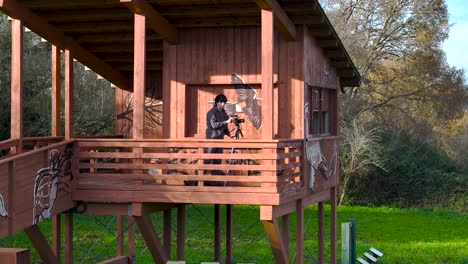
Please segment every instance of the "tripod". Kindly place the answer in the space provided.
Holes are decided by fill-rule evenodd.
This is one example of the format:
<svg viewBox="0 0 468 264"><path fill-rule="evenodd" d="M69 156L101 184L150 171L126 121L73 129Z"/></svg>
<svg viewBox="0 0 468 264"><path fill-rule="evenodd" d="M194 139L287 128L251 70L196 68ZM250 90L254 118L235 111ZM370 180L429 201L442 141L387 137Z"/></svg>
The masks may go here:
<svg viewBox="0 0 468 264"><path fill-rule="evenodd" d="M240 124L235 124L235 131L233 139L235 140L239 140L241 136L241 139L244 139L244 136L242 131L240 127ZM235 148L236 147L232 147L230 154L232 154L236 153ZM228 163L229 165L234 164L235 160L232 159L228 161ZM231 171L227 169L226 174L229 175ZM226 181L225 184L226 186Z"/></svg>

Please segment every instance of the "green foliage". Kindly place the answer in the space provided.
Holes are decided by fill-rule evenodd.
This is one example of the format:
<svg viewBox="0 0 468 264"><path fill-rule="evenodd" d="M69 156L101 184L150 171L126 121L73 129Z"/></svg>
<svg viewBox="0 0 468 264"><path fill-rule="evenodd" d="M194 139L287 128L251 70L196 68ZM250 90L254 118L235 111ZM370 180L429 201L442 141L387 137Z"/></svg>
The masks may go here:
<svg viewBox="0 0 468 264"><path fill-rule="evenodd" d="M357 256L374 246L385 254L379 263L387 264L402 263L413 264L462 263L468 255L468 247L467 234L463 227L468 225L468 214L439 210L401 209L385 207L377 208L340 206L338 210L338 223L346 221L350 218L356 219L357 227ZM76 263L95 263L115 256L116 240L115 230L116 220L110 216L97 216L75 215L74 243ZM247 263L268 264L273 263L271 251L259 218L258 206L234 206L233 251L234 263ZM197 263L213 260L213 206L203 205L187 205L185 254L187 263ZM305 209L305 263L317 263L317 206L310 206ZM30 247L34 263L39 263L38 255L27 239L25 233L21 232L13 236L0 240L0 247ZM136 253L136 263L153 263L152 259L139 232L137 230ZM296 221L293 213L290 217L290 258L293 264L295 259ZM330 208L325 206L325 244L326 256L325 263L329 263ZM162 215L158 213L152 215L154 226L160 235L162 231ZM175 223L176 215L172 215L172 259L175 259L175 242L176 236ZM46 237L50 239L51 221L45 221L39 225ZM337 253L340 260L341 233L338 225L338 242ZM223 215L222 222L224 223L224 208L222 208ZM226 233L222 224L222 233Z"/></svg>
<svg viewBox="0 0 468 264"><path fill-rule="evenodd" d="M447 207L457 210L466 211L466 201L468 197L465 190L468 182L468 171L438 148L424 141L415 139L408 135L387 131L382 138L381 144L386 151L384 160L387 171L375 169L364 177L358 177L351 184L350 200L358 204L392 204L407 207L421 206L426 207Z"/></svg>

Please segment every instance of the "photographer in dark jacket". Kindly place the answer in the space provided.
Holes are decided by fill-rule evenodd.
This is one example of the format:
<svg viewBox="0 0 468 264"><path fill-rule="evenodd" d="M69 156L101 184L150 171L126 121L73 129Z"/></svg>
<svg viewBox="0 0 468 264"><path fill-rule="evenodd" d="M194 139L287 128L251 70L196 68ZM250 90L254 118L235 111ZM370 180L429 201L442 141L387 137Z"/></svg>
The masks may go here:
<svg viewBox="0 0 468 264"><path fill-rule="evenodd" d="M227 100L226 95L220 94L215 97L215 104L212 109L208 111L207 116L207 120L206 139L223 139L225 135L232 138L227 124L232 122L232 120L227 114L224 109ZM207 148L204 153L223 153L223 148ZM221 159L209 159L204 161L205 164L221 164ZM218 170L214 170L210 172L214 175L225 175L222 171Z"/></svg>

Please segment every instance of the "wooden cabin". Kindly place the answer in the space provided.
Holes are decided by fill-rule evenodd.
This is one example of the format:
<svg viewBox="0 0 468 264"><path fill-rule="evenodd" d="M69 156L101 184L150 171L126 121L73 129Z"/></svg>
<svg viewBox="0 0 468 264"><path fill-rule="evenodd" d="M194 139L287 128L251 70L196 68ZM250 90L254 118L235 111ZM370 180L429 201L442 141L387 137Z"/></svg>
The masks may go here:
<svg viewBox="0 0 468 264"><path fill-rule="evenodd" d="M0 160L0 239L23 229L45 263L73 263L73 207L86 208L86 213L114 215L118 217L117 233L123 233L122 223L125 216L136 223L156 263L167 263L171 251L170 236L171 210L177 210L177 259L191 262L184 255L186 204L214 204L217 232L214 243L215 261L232 264L232 206L242 204L257 205L276 263L289 263L288 216L294 212L297 219L296 263L304 263L304 208L318 203L318 262L324 263L324 202L331 201L331 263L336 263L336 196L339 179L338 162L339 96L344 87L360 86L360 75L317 0L179 0L0 0L0 10L11 18L12 55L11 80L11 139L0 142L0 148L11 152ZM23 53L22 42L25 26L52 44L52 133L51 137L25 138L22 134L22 77ZM75 59L116 86L117 121L115 137L75 137L73 131L73 67ZM221 93L227 96L227 111L246 121L239 124L243 137L221 140L205 139L206 113L213 105L214 96ZM117 257L105 263L132 263L134 234L129 230L129 252L124 254L124 240L118 240ZM226 258L221 260L220 207L223 203L227 208ZM53 221L53 238L50 246L36 224L49 218ZM154 230L149 213L163 210L165 230ZM64 81L64 112L60 113L61 77ZM205 153L204 149L211 146L222 148L224 153ZM204 164L205 159L222 159L221 164ZM60 131L60 115L64 117L64 131ZM212 170L222 171L224 175L211 175ZM14 250L3 250L0 254L13 254ZM61 244L61 227L64 227L64 240ZM60 68L62 56L64 61L64 72Z"/></svg>

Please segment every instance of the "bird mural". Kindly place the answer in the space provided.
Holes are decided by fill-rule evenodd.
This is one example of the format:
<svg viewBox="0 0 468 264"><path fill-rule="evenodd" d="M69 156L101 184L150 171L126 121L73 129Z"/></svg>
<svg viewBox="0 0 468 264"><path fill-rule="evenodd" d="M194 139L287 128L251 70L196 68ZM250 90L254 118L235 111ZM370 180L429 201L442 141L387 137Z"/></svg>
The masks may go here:
<svg viewBox="0 0 468 264"><path fill-rule="evenodd" d="M262 125L262 121L261 117L262 113L261 105L259 103L260 99L257 93L250 85L246 84L240 76L235 73L231 73L231 82L234 86L237 96L237 102L230 102L226 103L225 108L227 114L230 115L238 113L245 113L248 117L250 121L256 129L260 129Z"/></svg>
<svg viewBox="0 0 468 264"><path fill-rule="evenodd" d="M34 186L33 207L33 225L43 220L51 217L57 197L59 192L69 192L69 185L73 178L71 170L71 162L72 152L71 145L68 145L63 153L56 149L50 150L49 155L49 167L39 169L37 173Z"/></svg>
<svg viewBox="0 0 468 264"><path fill-rule="evenodd" d="M3 218L8 218L8 214L5 207L4 200L4 199L1 193L0 194L0 219Z"/></svg>

